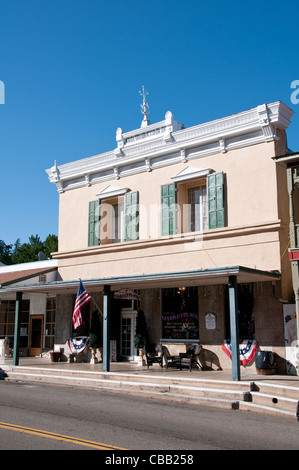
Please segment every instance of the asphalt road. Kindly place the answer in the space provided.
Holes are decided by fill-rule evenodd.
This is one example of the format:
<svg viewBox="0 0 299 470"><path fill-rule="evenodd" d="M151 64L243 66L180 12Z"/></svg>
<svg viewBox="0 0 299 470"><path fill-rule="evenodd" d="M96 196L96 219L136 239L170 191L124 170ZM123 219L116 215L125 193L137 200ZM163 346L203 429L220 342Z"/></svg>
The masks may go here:
<svg viewBox="0 0 299 470"><path fill-rule="evenodd" d="M74 450L107 449L122 448L130 450L170 450L174 451L213 450L299 450L299 424L296 419L267 416L247 412L223 410L205 407L167 403L119 394L69 387L40 384L17 383L0 381L0 450ZM40 433L45 430L48 434Z"/></svg>

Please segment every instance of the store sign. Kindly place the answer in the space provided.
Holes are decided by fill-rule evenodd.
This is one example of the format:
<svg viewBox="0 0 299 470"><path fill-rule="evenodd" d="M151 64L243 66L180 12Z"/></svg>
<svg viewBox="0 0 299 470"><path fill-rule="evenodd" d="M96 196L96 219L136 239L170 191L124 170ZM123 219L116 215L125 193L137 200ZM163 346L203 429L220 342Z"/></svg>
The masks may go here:
<svg viewBox="0 0 299 470"><path fill-rule="evenodd" d="M162 339L185 340L199 340L199 325L198 302L198 291L197 287L191 287L186 289L178 288L177 289L171 288L162 290Z"/></svg>
<svg viewBox="0 0 299 470"><path fill-rule="evenodd" d="M122 289L122 290L114 292L114 299L131 300L139 300L139 295L133 291L129 289Z"/></svg>

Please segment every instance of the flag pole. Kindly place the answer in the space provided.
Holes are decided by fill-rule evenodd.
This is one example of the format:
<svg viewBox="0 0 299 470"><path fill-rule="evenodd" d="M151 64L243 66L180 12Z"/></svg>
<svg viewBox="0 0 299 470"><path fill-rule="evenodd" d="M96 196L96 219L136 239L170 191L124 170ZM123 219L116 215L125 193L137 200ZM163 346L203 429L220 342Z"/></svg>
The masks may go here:
<svg viewBox="0 0 299 470"><path fill-rule="evenodd" d="M91 295L89 294L91 298L92 302L93 302L97 309L100 313L102 316L103 318L103 314L102 311L97 304ZM82 282L81 278L79 278L79 282L80 281Z"/></svg>
<svg viewBox="0 0 299 470"><path fill-rule="evenodd" d="M102 316L103 318L103 314L101 310L98 306L96 302L94 300L92 296L91 298L92 300L97 309L100 313Z"/></svg>

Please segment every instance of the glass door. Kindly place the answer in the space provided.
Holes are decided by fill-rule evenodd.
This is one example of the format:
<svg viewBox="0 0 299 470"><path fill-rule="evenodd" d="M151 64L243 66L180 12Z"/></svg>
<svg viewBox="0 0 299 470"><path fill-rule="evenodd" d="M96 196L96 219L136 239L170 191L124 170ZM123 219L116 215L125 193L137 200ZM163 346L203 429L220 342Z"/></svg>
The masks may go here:
<svg viewBox="0 0 299 470"><path fill-rule="evenodd" d="M136 350L134 346L135 327L136 317L136 312L134 311L126 312L128 311L123 311L127 309L122 309L121 316L121 352L120 350L122 359L126 361L130 361L134 360L134 356L136 355Z"/></svg>

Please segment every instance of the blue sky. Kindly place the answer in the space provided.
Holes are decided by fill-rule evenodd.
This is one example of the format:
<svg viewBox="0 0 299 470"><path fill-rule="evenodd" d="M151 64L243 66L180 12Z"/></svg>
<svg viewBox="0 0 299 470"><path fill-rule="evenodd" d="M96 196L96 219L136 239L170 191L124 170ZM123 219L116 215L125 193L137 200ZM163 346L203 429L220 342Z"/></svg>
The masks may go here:
<svg viewBox="0 0 299 470"><path fill-rule="evenodd" d="M249 109L261 104L281 100L295 111L288 133L289 148L299 151L299 104L291 103L291 83L299 78L298 20L299 4L292 1L252 1L248 3L238 1L166 0L143 2L132 0L0 0L0 80L5 84L5 104L0 105L1 216L0 239L11 245L20 237L22 243L27 242L30 234L38 234L43 241L49 233L58 234L58 194L54 185L50 184L45 170L53 165L55 159L61 164L114 149L116 145L115 134L119 126L126 132L140 127L142 116L140 109L141 98L139 92L143 84L149 91L150 118L152 123L163 119L167 110L172 111L176 119L188 127Z"/></svg>

